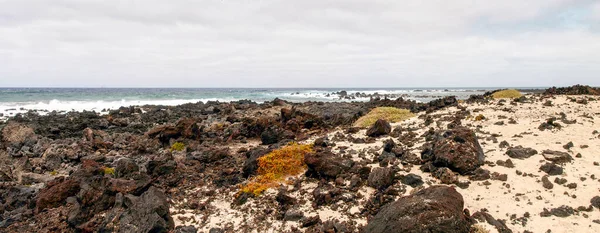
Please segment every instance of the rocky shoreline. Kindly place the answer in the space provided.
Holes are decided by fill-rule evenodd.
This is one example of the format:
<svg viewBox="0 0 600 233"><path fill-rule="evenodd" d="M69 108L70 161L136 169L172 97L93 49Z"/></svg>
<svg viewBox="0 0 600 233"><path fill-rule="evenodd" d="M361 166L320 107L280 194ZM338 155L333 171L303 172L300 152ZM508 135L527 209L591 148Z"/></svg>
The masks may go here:
<svg viewBox="0 0 600 233"><path fill-rule="evenodd" d="M176 106L154 106L124 107L104 115L90 112L49 113L43 116L33 112L14 116L0 126L0 232L383 232L593 232L600 228L600 184L599 180L600 124L594 121L600 114L599 89L585 86L574 86L567 88L552 88L516 99L491 99L491 92L461 101L449 96L425 104L403 99L373 98L367 102L316 102L294 103L277 99L260 104L249 101L196 103ZM279 187L270 188L258 196L240 191L240 187L257 175L259 158L292 142L312 145L313 151L304 158L307 172L286 179ZM398 123L378 122L369 129L354 128L352 123L374 108L383 106L407 109L417 116Z"/></svg>

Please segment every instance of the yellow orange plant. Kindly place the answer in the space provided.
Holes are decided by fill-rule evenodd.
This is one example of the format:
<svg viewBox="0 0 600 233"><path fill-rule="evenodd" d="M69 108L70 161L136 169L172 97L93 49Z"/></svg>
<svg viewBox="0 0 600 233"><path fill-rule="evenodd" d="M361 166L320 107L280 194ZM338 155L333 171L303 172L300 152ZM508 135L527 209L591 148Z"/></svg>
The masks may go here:
<svg viewBox="0 0 600 233"><path fill-rule="evenodd" d="M259 195L269 188L275 187L287 177L297 175L301 173L306 169L306 165L304 162L304 156L307 154L312 152L312 145L304 145L293 143L279 149L273 151L258 159L258 175L252 179L245 185L241 187L241 192L250 193L256 196Z"/></svg>

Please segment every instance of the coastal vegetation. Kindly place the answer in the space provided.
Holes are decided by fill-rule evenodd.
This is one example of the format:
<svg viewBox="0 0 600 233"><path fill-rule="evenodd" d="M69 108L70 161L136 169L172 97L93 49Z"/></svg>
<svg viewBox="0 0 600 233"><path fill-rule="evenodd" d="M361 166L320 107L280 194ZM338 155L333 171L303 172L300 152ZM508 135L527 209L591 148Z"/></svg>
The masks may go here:
<svg viewBox="0 0 600 233"><path fill-rule="evenodd" d="M492 94L492 97L495 99L508 98L512 99L521 97L523 96L522 93L517 90L513 89L506 89L508 90L504 90L498 91Z"/></svg>
<svg viewBox="0 0 600 233"><path fill-rule="evenodd" d="M170 149L172 150L170 151L183 151L185 148L185 144L181 142L177 142L173 144Z"/></svg>
<svg viewBox="0 0 600 233"><path fill-rule="evenodd" d="M313 153L312 145L305 145L294 143L289 144L289 145L273 151L258 159L258 175L250 180L250 182L241 188L241 192L250 193L257 196L269 188L277 186L281 182L287 177L297 175L301 173L306 169L306 165L304 162L304 156L309 153Z"/></svg>
<svg viewBox="0 0 600 233"><path fill-rule="evenodd" d="M368 127L374 124L377 120L382 119L392 123L402 121L410 118L415 116L415 114L406 109L402 109L393 107L378 107L373 109L367 114L359 118L354 124L355 127Z"/></svg>

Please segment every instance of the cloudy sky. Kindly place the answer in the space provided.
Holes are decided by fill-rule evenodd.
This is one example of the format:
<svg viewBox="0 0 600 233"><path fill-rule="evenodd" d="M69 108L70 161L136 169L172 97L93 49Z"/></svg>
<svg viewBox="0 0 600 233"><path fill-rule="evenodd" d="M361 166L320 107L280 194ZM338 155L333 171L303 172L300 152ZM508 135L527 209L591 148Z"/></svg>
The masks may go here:
<svg viewBox="0 0 600 233"><path fill-rule="evenodd" d="M581 84L600 85L600 0L417 0L189 0L0 0L0 87L258 87L440 87L541 86Z"/></svg>

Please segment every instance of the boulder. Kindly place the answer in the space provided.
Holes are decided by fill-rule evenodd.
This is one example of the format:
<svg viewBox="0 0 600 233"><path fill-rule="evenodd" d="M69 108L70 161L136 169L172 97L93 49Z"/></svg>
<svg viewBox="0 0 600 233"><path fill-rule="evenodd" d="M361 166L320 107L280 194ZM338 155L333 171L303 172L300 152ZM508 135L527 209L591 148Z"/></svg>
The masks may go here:
<svg viewBox="0 0 600 233"><path fill-rule="evenodd" d="M258 158L259 158L265 155L271 151L270 149L260 147L256 147L246 152L246 154L245 154L247 158L245 162L244 163L242 171L243 171L243 177L247 178L251 176L253 176L257 174L258 166Z"/></svg>
<svg viewBox="0 0 600 233"><path fill-rule="evenodd" d="M517 159L525 159L530 157L538 153L537 151L531 148L525 148L521 146L517 146L515 147L509 148L506 153L509 157Z"/></svg>
<svg viewBox="0 0 600 233"><path fill-rule="evenodd" d="M414 188L420 186L424 184L424 183L421 176L411 173L402 177L401 178L401 182L406 185L408 185Z"/></svg>
<svg viewBox="0 0 600 233"><path fill-rule="evenodd" d="M120 227L118 232L143 233L152 232L168 232L173 229L174 225L173 221L169 213L169 204L166 195L155 187L151 187L139 197L135 198L135 197L130 200L132 206L125 211L121 216L119 222Z"/></svg>
<svg viewBox="0 0 600 233"><path fill-rule="evenodd" d="M268 145L277 143L282 140L287 139L293 139L295 136L293 132L289 131L277 126L271 126L261 133L260 137L263 145Z"/></svg>
<svg viewBox="0 0 600 233"><path fill-rule="evenodd" d="M367 181L368 186L381 190L385 189L394 183L394 178L395 172L389 167L377 167L379 168L374 168L369 175L369 177Z"/></svg>
<svg viewBox="0 0 600 233"><path fill-rule="evenodd" d="M600 209L600 196L597 196L593 197L590 201L590 202L592 206Z"/></svg>
<svg viewBox="0 0 600 233"><path fill-rule="evenodd" d="M68 197L76 195L80 189L80 183L73 179L65 179L62 177L60 177L49 183L48 183L47 187L41 190L38 195L36 203L36 212L39 212L46 208L52 208L57 207L63 204Z"/></svg>
<svg viewBox="0 0 600 233"><path fill-rule="evenodd" d="M1 133L1 138L0 142L3 142L11 144L20 144L30 138L35 137L35 133L32 128L20 123L16 123L11 120L7 125L2 128Z"/></svg>
<svg viewBox="0 0 600 233"><path fill-rule="evenodd" d="M543 153L543 157L547 160L556 163L564 163L571 162L573 159L569 153L564 152L549 150L544 150Z"/></svg>
<svg viewBox="0 0 600 233"><path fill-rule="evenodd" d="M116 178L127 177L137 172L139 172L139 168L138 164L134 161L128 158L121 158L115 162L115 174Z"/></svg>
<svg viewBox="0 0 600 233"><path fill-rule="evenodd" d="M331 178L335 179L339 175L344 173L350 170L355 163L350 159L344 158L329 151L317 151L317 152L308 154L305 156L304 161L307 165L308 169L306 173L308 177L309 176L316 177Z"/></svg>
<svg viewBox="0 0 600 233"><path fill-rule="evenodd" d="M365 233L401 232L414 233L427 232L434 233L450 232L463 233L469 233L471 229L471 222L469 217L463 212L464 204L462 195L456 191L453 187L443 186L431 186L431 187L421 190L412 195L403 197L383 207L368 223L364 230Z"/></svg>
<svg viewBox="0 0 600 233"><path fill-rule="evenodd" d="M454 184L458 182L458 178L454 172L448 168L444 167L442 167L440 168L434 169L432 172L432 176L433 176L438 179L444 184Z"/></svg>
<svg viewBox="0 0 600 233"><path fill-rule="evenodd" d="M380 119L379 119L367 130L366 135L370 137L376 137L389 134L391 131L391 125L386 120Z"/></svg>
<svg viewBox="0 0 600 233"><path fill-rule="evenodd" d="M543 171L549 175L559 175L563 174L563 168L553 163L545 163L544 165L540 166L539 170Z"/></svg>
<svg viewBox="0 0 600 233"><path fill-rule="evenodd" d="M435 167L446 167L463 175L471 172L483 165L485 157L481 147L474 132L468 128L458 127L453 129L436 132L432 141L425 146L425 149L422 153L422 159L426 161L431 161Z"/></svg>

